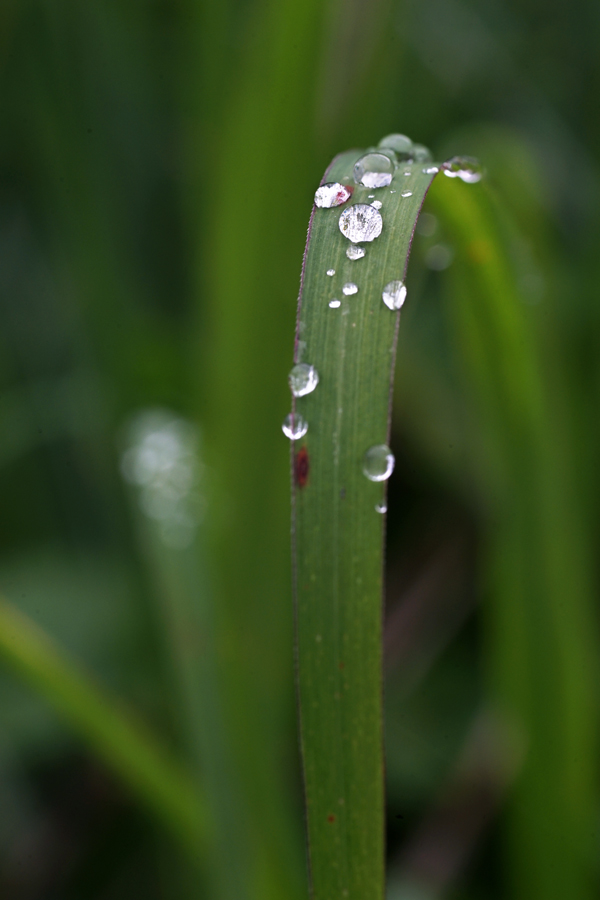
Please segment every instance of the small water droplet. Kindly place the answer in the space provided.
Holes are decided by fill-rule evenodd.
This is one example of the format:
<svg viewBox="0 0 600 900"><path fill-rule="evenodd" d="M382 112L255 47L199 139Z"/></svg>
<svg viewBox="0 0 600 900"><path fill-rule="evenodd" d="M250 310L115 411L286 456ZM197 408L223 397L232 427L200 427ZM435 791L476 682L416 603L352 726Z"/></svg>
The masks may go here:
<svg viewBox="0 0 600 900"><path fill-rule="evenodd" d="M305 396L315 390L319 381L319 376L314 366L304 363L299 363L293 367L289 374L288 379L292 393L297 397Z"/></svg>
<svg viewBox="0 0 600 900"><path fill-rule="evenodd" d="M376 196L373 194L372 195L368 195L368 199L372 199Z"/></svg>
<svg viewBox="0 0 600 900"><path fill-rule="evenodd" d="M381 139L379 143L379 147L392 149L400 159L409 159L413 154L413 144L411 139L405 135L401 134L390 134Z"/></svg>
<svg viewBox="0 0 600 900"><path fill-rule="evenodd" d="M432 160L432 155L430 150L426 146L419 144L414 144L412 150L412 157L415 162L428 162Z"/></svg>
<svg viewBox="0 0 600 900"><path fill-rule="evenodd" d="M434 165L432 166L426 167L422 169L423 174L435 174L439 172L439 167Z"/></svg>
<svg viewBox="0 0 600 900"><path fill-rule="evenodd" d="M403 191L401 194L402 197L405 198L412 196L412 191Z"/></svg>
<svg viewBox="0 0 600 900"><path fill-rule="evenodd" d="M436 244L427 251L425 258L425 262L428 268L437 271L441 271L445 269L451 264L453 257L453 253L450 248L443 244Z"/></svg>
<svg viewBox="0 0 600 900"><path fill-rule="evenodd" d="M343 235L353 243L368 242L375 240L381 233L383 225L383 220L380 212L367 204L356 204L343 211L339 219L339 228Z"/></svg>
<svg viewBox="0 0 600 900"><path fill-rule="evenodd" d="M332 299L328 304L330 308L339 308L342 302L338 299Z"/></svg>
<svg viewBox="0 0 600 900"><path fill-rule="evenodd" d="M334 276L335 274L335 269L331 268L326 271L327 276Z"/></svg>
<svg viewBox="0 0 600 900"><path fill-rule="evenodd" d="M387 513L387 507L386 503L382 503L380 504L376 504L375 507L375 511L381 514L383 514Z"/></svg>
<svg viewBox="0 0 600 900"><path fill-rule="evenodd" d="M346 256L352 260L356 260L364 257L366 252L365 248L359 246L355 244L351 244L346 251Z"/></svg>
<svg viewBox="0 0 600 900"><path fill-rule="evenodd" d="M372 446L365 454L363 460L363 473L369 480L377 482L387 480L392 473L395 463L395 459L389 447L384 444Z"/></svg>
<svg viewBox="0 0 600 900"><path fill-rule="evenodd" d="M361 184L369 188L377 188L384 187L390 184L392 180L394 172L394 162L387 156L382 153L372 152L364 155L357 161L354 167L354 179L357 184Z"/></svg>
<svg viewBox="0 0 600 900"><path fill-rule="evenodd" d="M483 173L482 168L478 161L470 157L454 157L444 163L442 167L445 175L452 178L459 177L464 183L475 183L481 180Z"/></svg>
<svg viewBox="0 0 600 900"><path fill-rule="evenodd" d="M335 182L337 183L328 183L319 187L315 194L314 201L316 206L322 208L330 208L339 206L348 201L352 195L354 188Z"/></svg>
<svg viewBox="0 0 600 900"><path fill-rule="evenodd" d="M397 192L396 190L390 190L390 194L393 194Z"/></svg>
<svg viewBox="0 0 600 900"><path fill-rule="evenodd" d="M296 412L287 415L282 425L282 430L285 436L292 440L297 440L303 437L307 432L308 428L308 424L300 414Z"/></svg>
<svg viewBox="0 0 600 900"><path fill-rule="evenodd" d="M401 308L405 301L407 292L406 286L399 280L395 280L386 285L382 293L382 298L387 307L392 310L396 310Z"/></svg>
<svg viewBox="0 0 600 900"><path fill-rule="evenodd" d="M410 176L412 174L411 170L405 170L403 174L406 177Z"/></svg>
<svg viewBox="0 0 600 900"><path fill-rule="evenodd" d="M378 200L374 200L371 204L372 207L378 210L382 208L382 202Z"/></svg>
<svg viewBox="0 0 600 900"><path fill-rule="evenodd" d="M417 232L422 235L428 237L432 236L435 232L437 228L437 218L433 215L429 213L421 213L418 220L416 227Z"/></svg>
<svg viewBox="0 0 600 900"><path fill-rule="evenodd" d="M345 284L342 289L344 295L349 296L358 293L358 286L354 283L350 282Z"/></svg>

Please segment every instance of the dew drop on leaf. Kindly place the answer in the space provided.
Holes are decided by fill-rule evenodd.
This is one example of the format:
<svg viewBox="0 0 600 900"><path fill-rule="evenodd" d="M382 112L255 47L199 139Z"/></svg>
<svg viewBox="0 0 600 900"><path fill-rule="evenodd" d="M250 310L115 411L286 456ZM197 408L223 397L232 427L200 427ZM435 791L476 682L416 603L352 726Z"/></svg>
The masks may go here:
<svg viewBox="0 0 600 900"><path fill-rule="evenodd" d="M354 170L354 179L357 184L361 184L369 188L377 188L384 187L390 184L392 180L394 172L394 162L386 155L382 153L372 152L364 155L355 163Z"/></svg>
<svg viewBox="0 0 600 900"><path fill-rule="evenodd" d="M285 436L292 440L297 440L303 437L307 432L308 428L308 424L300 414L296 412L287 415L282 425L282 430Z"/></svg>
<svg viewBox="0 0 600 900"><path fill-rule="evenodd" d="M480 181L483 174L482 167L476 159L469 157L453 157L444 163L442 167L445 175L452 178L459 177L464 183L475 183Z"/></svg>
<svg viewBox="0 0 600 900"><path fill-rule="evenodd" d="M406 286L398 279L387 284L383 290L382 294L382 298L387 307L392 310L396 310L401 308L405 301L407 292Z"/></svg>
<svg viewBox="0 0 600 900"><path fill-rule="evenodd" d="M412 157L415 162L428 162L432 160L432 155L430 150L426 146L419 144L414 144L412 150Z"/></svg>
<svg viewBox="0 0 600 900"><path fill-rule="evenodd" d="M356 260L364 257L366 252L365 248L359 246L352 243L346 250L346 256L351 260Z"/></svg>
<svg viewBox="0 0 600 900"><path fill-rule="evenodd" d="M328 304L330 308L339 308L341 304L341 300L333 298Z"/></svg>
<svg viewBox="0 0 600 900"><path fill-rule="evenodd" d="M335 269L331 268L327 270L326 274L331 277L331 276L335 275Z"/></svg>
<svg viewBox="0 0 600 900"><path fill-rule="evenodd" d="M380 148L392 149L400 159L409 159L413 154L413 143L411 139L405 135L401 134L390 134L381 139L379 143Z"/></svg>
<svg viewBox="0 0 600 900"><path fill-rule="evenodd" d="M401 195L403 198L407 198L411 196L412 196L412 191L405 191L401 193Z"/></svg>
<svg viewBox="0 0 600 900"><path fill-rule="evenodd" d="M344 295L349 296L358 293L358 287L355 283L349 282L344 285L342 289Z"/></svg>
<svg viewBox="0 0 600 900"><path fill-rule="evenodd" d="M426 167L422 169L423 174L435 174L439 172L439 167L434 165L432 166Z"/></svg>
<svg viewBox="0 0 600 900"><path fill-rule="evenodd" d="M384 444L376 445L367 450L363 459L363 474L370 480L375 482L384 481L388 479L392 473L395 463L395 458L389 447Z"/></svg>
<svg viewBox="0 0 600 900"><path fill-rule="evenodd" d="M319 380L318 374L314 366L304 363L299 363L293 367L289 374L288 378L291 390L294 396L299 397L306 395L314 391L318 384Z"/></svg>
<svg viewBox="0 0 600 900"><path fill-rule="evenodd" d="M379 211L366 204L356 204L343 211L339 219L339 228L342 234L353 243L368 242L375 240L381 233L383 225L383 220Z"/></svg>
<svg viewBox="0 0 600 900"><path fill-rule="evenodd" d="M330 208L342 205L349 200L353 192L353 187L344 185L336 182L337 183L327 183L319 187L316 191L314 201L317 207L324 208Z"/></svg>
<svg viewBox="0 0 600 900"><path fill-rule="evenodd" d="M376 504L375 507L375 511L378 513L383 514L387 513L387 506L384 502L380 504Z"/></svg>
<svg viewBox="0 0 600 900"><path fill-rule="evenodd" d="M374 200L371 204L371 206L377 210L381 209L382 207L382 202L378 200Z"/></svg>

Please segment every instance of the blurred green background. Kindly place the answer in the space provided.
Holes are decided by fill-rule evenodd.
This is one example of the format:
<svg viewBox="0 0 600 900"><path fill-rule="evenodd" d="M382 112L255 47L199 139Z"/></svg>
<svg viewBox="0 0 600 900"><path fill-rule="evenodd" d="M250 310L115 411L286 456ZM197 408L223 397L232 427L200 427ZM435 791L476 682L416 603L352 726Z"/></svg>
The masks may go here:
<svg viewBox="0 0 600 900"><path fill-rule="evenodd" d="M462 259L484 251L453 228L447 193L434 189L415 238L400 337L392 444L398 462L389 486L386 665L389 896L393 899L595 896L598 889L597 701L594 545L597 539L599 191L600 118L598 114L600 10L597 4L500 0L222 0L3 0L0 14L0 590L11 603L40 625L187 766L200 785L210 835L196 854L124 780L4 658L0 663L0 895L8 900L110 900L196 897L265 900L305 897L303 818L294 704L288 454L279 426L286 412L300 265L314 190L333 154L398 130L431 147L436 159L467 152L485 165L499 236L536 350L489 327L488 337L508 373L530 367L542 381L548 419L519 429L537 400L509 432L501 389L472 390L479 339L452 313L470 287ZM535 533L556 522L540 552Z"/></svg>

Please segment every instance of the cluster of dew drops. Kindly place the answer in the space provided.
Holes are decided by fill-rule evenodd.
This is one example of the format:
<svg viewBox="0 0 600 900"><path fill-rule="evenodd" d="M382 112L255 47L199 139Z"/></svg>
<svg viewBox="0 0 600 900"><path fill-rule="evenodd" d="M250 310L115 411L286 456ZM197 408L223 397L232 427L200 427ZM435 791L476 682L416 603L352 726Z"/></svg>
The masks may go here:
<svg viewBox="0 0 600 900"><path fill-rule="evenodd" d="M478 182L482 176L482 169L477 161L468 157L455 157L438 166L433 164L430 151L424 145L414 144L406 135L392 134L382 139L376 150L370 150L356 161L353 172L355 184L374 190L387 187L391 184L395 173L401 164L423 163L423 174L435 174L441 169L446 176L460 179L468 184ZM374 201L370 204L358 203L347 207L341 214L338 222L340 231L350 242L346 252L347 259L356 260L365 257L366 249L358 245L371 242L379 237L383 229L382 202L373 194L368 197ZM375 482L386 481L392 473L396 461L388 445L381 444L370 447L363 456L362 471L368 479ZM301 397L313 392L319 384L319 376L315 366L305 363L297 363L289 373L289 384L294 397ZM346 204L353 194L354 187L336 182L322 184L315 193L315 205L320 208L333 208ZM382 301L391 311L399 310L405 302L407 290L401 279L396 279L383 286ZM282 425L283 432L292 441L301 439L308 432L308 422L295 410L287 416ZM342 293L348 297L359 292L357 283L347 281L342 288ZM335 297L328 304L333 310L341 307L341 301ZM383 503L375 506L376 512L387 513L387 506ZM401 197L411 197L411 191L401 191ZM326 271L327 276L335 276L335 270L331 268ZM409 169L403 174L411 175Z"/></svg>

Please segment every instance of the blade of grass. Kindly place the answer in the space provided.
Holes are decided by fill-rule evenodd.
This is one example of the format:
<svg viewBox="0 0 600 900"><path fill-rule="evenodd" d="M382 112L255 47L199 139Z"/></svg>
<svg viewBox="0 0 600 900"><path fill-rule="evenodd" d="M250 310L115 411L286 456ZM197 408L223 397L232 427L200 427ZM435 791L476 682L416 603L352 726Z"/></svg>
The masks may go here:
<svg viewBox="0 0 600 900"><path fill-rule="evenodd" d="M560 376L560 355L554 346L548 361L542 331L548 318L522 303L509 253L513 240L493 194L482 184L473 189L439 180L428 201L456 239L456 258L449 270L451 288L447 309L466 378L475 403L479 453L474 454L474 467L490 520L487 577L490 602L483 607L487 617L487 650L492 690L499 704L520 727L527 744L525 764L514 793L509 819L509 894L514 897L583 898L591 897L592 843L597 804L594 637L595 631L590 555L585 536L584 506L575 487L576 473L570 437L572 431Z"/></svg>
<svg viewBox="0 0 600 900"><path fill-rule="evenodd" d="M132 722L131 717L89 680L88 676L34 623L4 599L0 597L0 654L11 668L18 673L52 704L121 780L174 835L196 864L200 863L208 836L202 798L197 785L140 722Z"/></svg>
<svg viewBox="0 0 600 900"><path fill-rule="evenodd" d="M400 313L391 311L382 301L383 286L394 280L404 280L412 236L422 202L434 176L415 163L408 178L400 167L390 187L376 191L360 186L355 187L351 203L369 203L373 193L382 202L383 232L367 249L365 258L352 261L345 256L349 243L337 227L341 209L314 209L305 256L296 337L296 362L300 355L300 339L307 344L302 360L315 366L321 379L315 392L295 400L295 411L310 424L305 439L293 445L293 469L300 453L308 455L308 482L293 487L298 681L312 889L316 900L338 897L353 900L380 900L384 891L384 794L383 787L381 622L384 519L374 507L385 500L385 484L369 482L361 470L364 454L371 446L386 443L389 438L390 388ZM353 165L360 154L354 150L335 158L325 180L352 182ZM359 293L346 298L341 289L348 281L357 284ZM332 297L342 300L341 308L328 308Z"/></svg>

